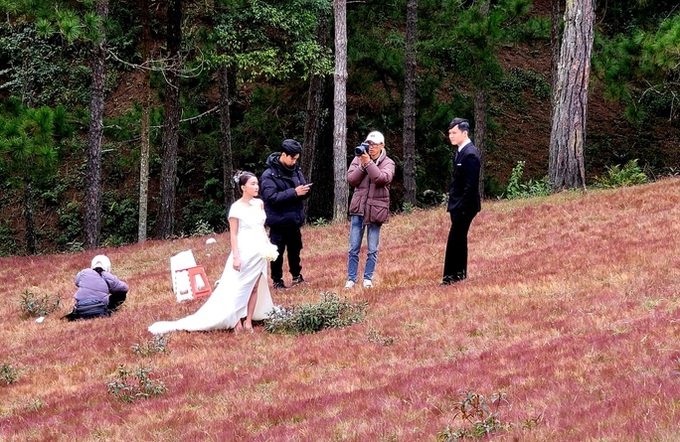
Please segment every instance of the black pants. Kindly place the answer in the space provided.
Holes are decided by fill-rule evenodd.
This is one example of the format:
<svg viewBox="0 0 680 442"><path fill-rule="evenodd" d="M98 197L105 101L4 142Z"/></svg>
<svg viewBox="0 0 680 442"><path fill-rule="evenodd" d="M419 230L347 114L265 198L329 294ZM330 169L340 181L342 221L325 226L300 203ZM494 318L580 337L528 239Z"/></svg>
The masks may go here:
<svg viewBox="0 0 680 442"><path fill-rule="evenodd" d="M108 317L122 305L126 299L127 292L111 292L108 299L108 304L100 301L98 304L96 300L89 300L77 302L76 305L71 312L62 318L71 321L82 319L91 319L99 317Z"/></svg>
<svg viewBox="0 0 680 442"><path fill-rule="evenodd" d="M126 296L127 292L123 292L111 291L109 298L108 307L109 311L113 312L117 310L124 302L126 300Z"/></svg>
<svg viewBox="0 0 680 442"><path fill-rule="evenodd" d="M296 225L288 225L286 226L278 226L270 227L270 241L277 246L278 251L278 255L277 259L271 262L271 278L275 281L282 280L283 274L283 258L284 252L287 248L288 263L290 272L293 277L299 276L301 271L300 258L300 252L303 247L302 242L300 227Z"/></svg>
<svg viewBox="0 0 680 442"><path fill-rule="evenodd" d="M465 279L467 275L468 245L467 238L468 232L472 221L476 214L461 214L456 217L451 213L451 225L447 242L443 275L444 280L455 281Z"/></svg>

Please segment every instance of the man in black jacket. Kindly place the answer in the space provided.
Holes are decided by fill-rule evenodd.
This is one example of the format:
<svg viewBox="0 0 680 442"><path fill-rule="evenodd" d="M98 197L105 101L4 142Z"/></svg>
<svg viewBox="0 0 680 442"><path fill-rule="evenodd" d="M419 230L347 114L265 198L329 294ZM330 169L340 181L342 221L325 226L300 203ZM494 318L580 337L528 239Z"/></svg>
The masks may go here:
<svg viewBox="0 0 680 442"><path fill-rule="evenodd" d="M264 202L267 219L266 223L269 227L270 241L277 246L279 255L276 260L271 262L271 275L274 289L286 289L283 279L283 257L284 251L287 247L289 270L292 276L292 284L296 285L305 281L301 273L300 252L303 247L300 228L305 222L303 200L307 198L311 184L307 184L304 178L298 162L301 152L301 144L293 139L285 139L282 144L281 152L274 152L268 158L266 163L267 167L260 179L260 194Z"/></svg>
<svg viewBox="0 0 680 442"><path fill-rule="evenodd" d="M468 251L467 236L472 220L481 209L481 199L479 191L480 167L481 163L479 153L468 136L470 128L468 120L460 118L454 118L448 126L448 136L451 144L457 146L457 153L455 159L453 173L449 191L449 199L447 209L451 218L451 225L446 248L445 260L443 273L442 286L448 285L466 278Z"/></svg>

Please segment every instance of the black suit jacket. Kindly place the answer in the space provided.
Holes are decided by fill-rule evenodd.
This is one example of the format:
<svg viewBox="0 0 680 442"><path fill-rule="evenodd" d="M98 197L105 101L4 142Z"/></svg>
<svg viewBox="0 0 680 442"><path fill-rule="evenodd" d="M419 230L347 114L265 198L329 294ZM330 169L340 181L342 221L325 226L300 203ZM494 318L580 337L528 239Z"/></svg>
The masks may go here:
<svg viewBox="0 0 680 442"><path fill-rule="evenodd" d="M472 142L466 145L456 156L454 164L452 178L449 190L449 199L447 207L447 211L451 213L454 218L463 215L472 217L481 210L481 197L479 191L480 168L481 164L479 154Z"/></svg>

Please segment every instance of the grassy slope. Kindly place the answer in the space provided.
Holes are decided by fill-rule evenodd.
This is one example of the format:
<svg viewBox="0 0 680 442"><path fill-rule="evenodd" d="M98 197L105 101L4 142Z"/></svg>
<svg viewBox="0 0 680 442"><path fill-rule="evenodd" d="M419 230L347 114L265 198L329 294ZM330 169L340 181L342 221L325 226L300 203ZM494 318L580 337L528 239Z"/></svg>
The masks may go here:
<svg viewBox="0 0 680 442"><path fill-rule="evenodd" d="M368 440L432 441L445 426L462 427L452 408L462 391L506 393L509 404L501 408L500 421L515 424L542 414L544 420L533 429L516 428L499 434L499 439L581 441L678 440L680 390L678 333L680 328L680 179L670 179L639 187L556 195L548 199L487 202L471 228L469 280L446 288L438 287L449 220L442 208L396 217L384 227L375 290L341 291L346 264L347 224L304 229L303 273L310 282L307 286L273 294L277 304L316 302L322 290L336 291L352 300L370 302L366 322L349 328L298 337L270 335L258 328L253 336L224 332L172 334L168 354L143 359L132 352L131 346L151 339L145 328L155 320L176 318L194 311L201 301L175 304L169 276L169 256L190 247L213 281L219 277L228 249L228 234L219 235L217 245L207 246L203 237L105 250L113 260L114 271L133 287L123 311L110 318L69 324L56 319L67 312L74 274L89 263L90 254L0 259L0 322L0 361L22 369L18 383L0 387L0 440L87 440L223 441L228 440ZM153 368L154 375L165 383L169 392L157 398L125 405L106 393L106 383L114 380L119 363L131 370L141 365ZM19 318L18 298L25 288L60 295L66 304L41 324Z"/></svg>

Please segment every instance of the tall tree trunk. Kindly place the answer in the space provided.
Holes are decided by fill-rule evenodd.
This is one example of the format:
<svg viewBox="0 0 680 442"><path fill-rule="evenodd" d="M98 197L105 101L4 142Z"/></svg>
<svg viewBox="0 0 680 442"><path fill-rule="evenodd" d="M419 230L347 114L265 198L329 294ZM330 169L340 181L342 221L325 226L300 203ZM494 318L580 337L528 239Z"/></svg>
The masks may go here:
<svg viewBox="0 0 680 442"><path fill-rule="evenodd" d="M484 196L484 177L485 169L484 164L486 145L487 119L488 95L486 85L489 83L485 77L484 81L480 82L475 89L474 108L474 144L478 151L480 159L480 168L478 188L480 195ZM479 3L480 12L487 21L488 19L490 4L490 0L481 0Z"/></svg>
<svg viewBox="0 0 680 442"><path fill-rule="evenodd" d="M487 117L488 94L486 90L480 88L475 91L474 108L474 125L473 132L474 144L479 153L480 161L479 183L478 187L480 195L484 196L484 173L485 169L484 164L486 147Z"/></svg>
<svg viewBox="0 0 680 442"><path fill-rule="evenodd" d="M170 0L168 4L167 47L169 64L166 74L166 90L165 111L162 141L162 158L160 192L160 205L157 226L157 237L166 239L174 234L174 219L176 188L177 165L180 115L180 70L182 64L180 50L182 36L181 32L182 14L182 0Z"/></svg>
<svg viewBox="0 0 680 442"><path fill-rule="evenodd" d="M346 220L348 203L348 187L346 179L347 161L346 136L347 132L346 123L346 104L347 58L346 6L346 0L334 0L335 34L335 62L334 85L334 126L333 135L334 141L333 148L334 192L334 200L333 221L338 222Z"/></svg>
<svg viewBox="0 0 680 442"><path fill-rule="evenodd" d="M144 242L147 238L148 196L149 164L150 140L150 96L151 92L150 75L150 66L143 71L143 90L141 100L142 109L140 139L140 166L139 185L138 242ZM140 4L142 27L142 33L141 37L142 57L143 62L149 64L151 57L151 28L149 9L149 0L141 0Z"/></svg>
<svg viewBox="0 0 680 442"><path fill-rule="evenodd" d="M556 106L553 112L550 146L549 178L552 190L556 191L569 188L585 188L585 163L584 156L587 114L588 83L590 72L590 63L593 40L594 7L593 0L569 0L566 4L564 33L561 46L555 101Z"/></svg>
<svg viewBox="0 0 680 442"><path fill-rule="evenodd" d="M551 99L552 97L551 106L551 119L556 105L556 96L555 92L557 89L557 71L559 62L560 50L560 4L562 0L553 0L551 7L551 87Z"/></svg>
<svg viewBox="0 0 680 442"><path fill-rule="evenodd" d="M227 212L235 199L235 183L233 179L234 173L233 156L231 130L230 95L229 74L229 70L227 66L223 65L218 69L219 87L220 94L219 98L220 120L220 144L222 155L223 177L223 189L225 209Z"/></svg>
<svg viewBox="0 0 680 442"><path fill-rule="evenodd" d="M408 0L407 5L405 54L405 79L404 102L403 145L404 169L404 203L416 206L416 172L415 168L416 146L416 64L417 21L418 5L418 0Z"/></svg>
<svg viewBox="0 0 680 442"><path fill-rule="evenodd" d="M236 185L233 179L235 174L233 160L233 149L231 127L231 96L235 94L235 82L232 83L233 77L232 73L227 65L222 62L217 71L219 90L219 98L218 105L220 117L220 138L219 143L222 156L223 196L223 201L225 208L225 213L228 213L230 207L236 199L235 191ZM213 5L216 18L229 13L228 5L219 0L215 0ZM217 52L219 56L227 55L225 49L222 45L218 45Z"/></svg>
<svg viewBox="0 0 680 442"><path fill-rule="evenodd" d="M103 25L108 15L108 0L99 0L96 5L96 15L101 22L99 39L94 43L92 64L92 92L90 110L90 120L88 136L87 161L85 183L85 205L84 228L85 233L84 244L84 249L93 249L98 247L101 227L101 147L103 135L104 89L106 70L105 60L106 52L106 44L105 31Z"/></svg>
<svg viewBox="0 0 680 442"><path fill-rule="evenodd" d="M315 159L315 153L319 135L321 122L320 117L323 100L324 82L324 76L313 75L310 79L308 92L307 109L304 131L304 139L302 149L302 166L303 174L309 183L314 181L313 174L313 167Z"/></svg>
<svg viewBox="0 0 680 442"><path fill-rule="evenodd" d="M304 130L302 150L302 166L303 174L309 183L316 181L314 165L316 160L315 154L317 147L321 124L321 115L325 82L325 77L322 75L311 75L309 84L306 116ZM329 26L329 18L325 15L320 17L316 32L316 40L321 47L327 47L330 39ZM318 193L312 192L311 197L305 200L306 207L317 198Z"/></svg>
<svg viewBox="0 0 680 442"><path fill-rule="evenodd" d="M31 181L27 179L24 184L23 212L25 224L25 239L27 252L31 255L35 255L37 252L37 237L35 223L35 194Z"/></svg>

